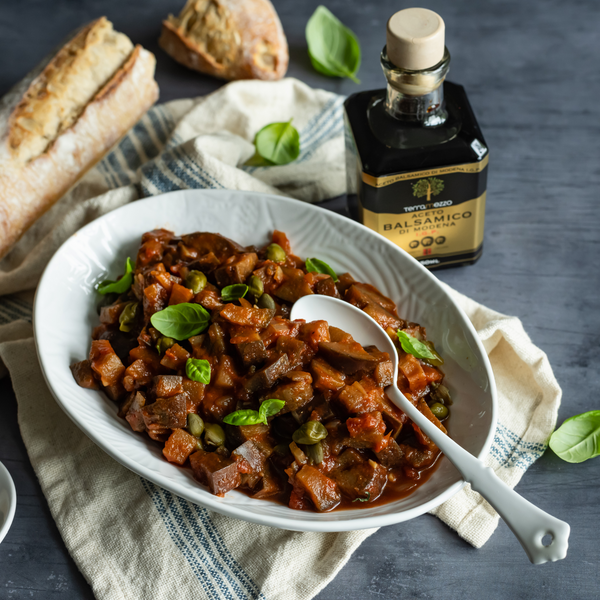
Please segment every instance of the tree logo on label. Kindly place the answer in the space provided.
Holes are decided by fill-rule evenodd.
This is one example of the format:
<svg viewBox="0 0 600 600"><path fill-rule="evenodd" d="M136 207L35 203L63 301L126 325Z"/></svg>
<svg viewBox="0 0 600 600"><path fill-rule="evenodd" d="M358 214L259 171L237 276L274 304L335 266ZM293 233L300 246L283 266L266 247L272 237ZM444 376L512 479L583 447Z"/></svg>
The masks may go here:
<svg viewBox="0 0 600 600"><path fill-rule="evenodd" d="M432 196L435 196L444 190L444 183L441 179L434 177L430 177L428 178L423 178L412 184L413 191L413 195L418 198L425 196L427 201L430 201Z"/></svg>

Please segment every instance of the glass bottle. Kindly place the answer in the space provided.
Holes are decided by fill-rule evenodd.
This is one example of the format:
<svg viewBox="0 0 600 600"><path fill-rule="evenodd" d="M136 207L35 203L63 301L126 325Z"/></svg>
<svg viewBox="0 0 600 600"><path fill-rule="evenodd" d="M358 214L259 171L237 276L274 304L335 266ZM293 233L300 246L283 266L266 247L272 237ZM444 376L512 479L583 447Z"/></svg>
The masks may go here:
<svg viewBox="0 0 600 600"><path fill-rule="evenodd" d="M487 180L488 149L462 86L445 81L450 65L450 55L444 44L444 23L439 15L426 9L415 8L399 11L388 21L387 44L381 55L381 63L387 82L387 89L362 92L350 96L345 103L346 151L349 205L352 216L398 245L428 268L473 264L482 254Z"/></svg>

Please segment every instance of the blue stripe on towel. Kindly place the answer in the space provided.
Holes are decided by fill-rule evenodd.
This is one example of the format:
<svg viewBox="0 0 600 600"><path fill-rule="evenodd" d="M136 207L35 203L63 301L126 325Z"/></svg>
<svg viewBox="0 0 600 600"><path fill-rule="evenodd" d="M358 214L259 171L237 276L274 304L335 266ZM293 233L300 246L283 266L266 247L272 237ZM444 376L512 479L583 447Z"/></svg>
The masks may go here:
<svg viewBox="0 0 600 600"><path fill-rule="evenodd" d="M496 459L501 465L508 468L515 467L519 468L524 471L528 469L545 451L547 446L543 444L525 441L519 436L500 423L498 423L493 443L489 454Z"/></svg>
<svg viewBox="0 0 600 600"><path fill-rule="evenodd" d="M184 556L198 580L203 586L209 598L217 600L266 600L258 587L232 556L212 522L208 511L180 498L140 477L141 482L161 517L172 540Z"/></svg>

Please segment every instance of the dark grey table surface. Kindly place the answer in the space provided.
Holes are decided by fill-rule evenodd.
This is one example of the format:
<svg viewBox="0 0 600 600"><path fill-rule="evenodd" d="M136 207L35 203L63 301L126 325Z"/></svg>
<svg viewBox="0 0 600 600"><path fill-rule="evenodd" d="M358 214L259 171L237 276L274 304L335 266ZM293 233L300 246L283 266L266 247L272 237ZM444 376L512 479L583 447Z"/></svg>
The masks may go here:
<svg viewBox="0 0 600 600"><path fill-rule="evenodd" d="M430 0L426 5L444 17L452 63L450 79L465 85L491 151L484 255L475 266L437 272L439 278L465 294L501 312L518 316L535 343L547 353L564 394L558 420L599 407L600 315L599 233L600 125L598 118L600 39L600 5L594 0L486 0ZM379 598L476 599L599 599L600 458L577 465L563 463L549 450L527 473L516 490L543 509L569 522L572 529L568 558L558 563L533 567L503 522L482 550L473 549L436 518L426 515L402 524L381 529L358 549L336 579L318 596L319 600ZM207 94L221 85L219 81L188 71L171 60L157 46L161 18L180 9L183 0L54 0L0 1L0 95L9 89L74 27L105 13L118 29L156 53L161 100ZM12 473L19 495L15 521L0 549L0 599L94 598L64 546L30 464L17 425L17 404L8 378L0 382L0 459ZM377 56L384 44L386 19L395 11L413 4L388 1L331 0L327 6L358 34L362 48L361 84L323 77L312 70L306 52L304 28L318 1L274 0L290 44L290 75L311 85L344 94L384 86Z"/></svg>

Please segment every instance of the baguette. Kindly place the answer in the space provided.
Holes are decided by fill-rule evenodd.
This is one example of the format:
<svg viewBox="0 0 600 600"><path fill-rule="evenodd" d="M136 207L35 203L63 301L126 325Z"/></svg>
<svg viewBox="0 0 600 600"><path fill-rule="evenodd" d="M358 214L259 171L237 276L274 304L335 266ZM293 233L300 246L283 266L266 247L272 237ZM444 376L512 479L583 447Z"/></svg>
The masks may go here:
<svg viewBox="0 0 600 600"><path fill-rule="evenodd" d="M277 13L269 0L188 0L178 18L171 15L164 21L159 44L173 59L189 68L226 80L253 79L276 80L285 76L289 60L287 42Z"/></svg>
<svg viewBox="0 0 600 600"><path fill-rule="evenodd" d="M134 46L126 35L114 31L110 22L103 17L83 27L53 56L38 67L0 101L0 257L4 256L28 228L61 197L133 126L158 98L158 86L154 80L155 56L140 46Z"/></svg>

